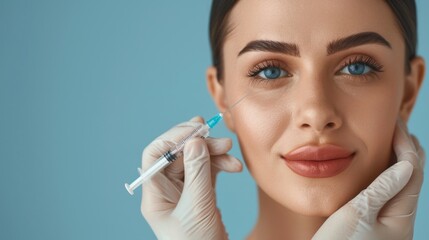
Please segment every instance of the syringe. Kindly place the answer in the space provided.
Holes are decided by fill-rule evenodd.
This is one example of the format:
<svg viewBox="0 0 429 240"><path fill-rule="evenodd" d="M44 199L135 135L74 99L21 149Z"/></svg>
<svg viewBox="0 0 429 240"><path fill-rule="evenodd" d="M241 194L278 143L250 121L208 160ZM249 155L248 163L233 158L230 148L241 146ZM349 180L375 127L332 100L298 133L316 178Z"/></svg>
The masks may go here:
<svg viewBox="0 0 429 240"><path fill-rule="evenodd" d="M171 149L165 153L157 160L144 172L139 171L141 175L134 181L130 184L125 183L125 187L130 194L133 195L133 191L139 186L143 183L151 178L157 173L180 157L183 152L183 149L187 141L197 136L203 137L204 138L208 137L209 133L209 129L213 128L223 117L223 113L219 113L207 121L205 125L201 125L193 130L193 131L181 140Z"/></svg>

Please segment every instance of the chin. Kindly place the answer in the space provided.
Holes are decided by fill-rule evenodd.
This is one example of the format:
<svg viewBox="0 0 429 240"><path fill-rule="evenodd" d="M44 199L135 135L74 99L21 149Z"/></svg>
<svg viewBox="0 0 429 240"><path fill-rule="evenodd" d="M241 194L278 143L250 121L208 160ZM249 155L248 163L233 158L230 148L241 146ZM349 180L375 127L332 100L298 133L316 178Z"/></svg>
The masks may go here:
<svg viewBox="0 0 429 240"><path fill-rule="evenodd" d="M289 198L283 198L288 200L280 203L285 207L294 212L302 215L314 217L328 217L331 215L353 198L359 193L359 189L346 188L343 186L336 186L334 185L328 189L324 186L307 187L306 190L299 189L295 189L295 194L288 194Z"/></svg>
<svg viewBox="0 0 429 240"><path fill-rule="evenodd" d="M290 209L292 211L305 216L316 217L326 217L326 218L330 216L336 211L344 205L347 201L345 202L331 202L324 204L321 205L320 203L298 204L297 206L291 206Z"/></svg>

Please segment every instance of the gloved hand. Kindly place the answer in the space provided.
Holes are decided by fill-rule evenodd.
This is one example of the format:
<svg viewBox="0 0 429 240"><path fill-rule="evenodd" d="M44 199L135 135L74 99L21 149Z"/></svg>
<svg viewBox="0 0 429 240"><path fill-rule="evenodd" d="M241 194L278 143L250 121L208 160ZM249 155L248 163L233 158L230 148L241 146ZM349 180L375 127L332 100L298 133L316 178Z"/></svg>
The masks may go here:
<svg viewBox="0 0 429 240"><path fill-rule="evenodd" d="M242 170L242 162L231 156L226 154L232 147L231 139L221 139L209 138L205 139L195 138L186 143L184 148L183 157L178 159L148 181L142 185L142 195L141 212L151 227L158 239L228 239L227 233L221 220L220 213L216 205L215 186L216 175L221 170L229 172L238 172ZM156 139L143 151L142 161L143 171L185 136L204 122L202 118L196 117L171 129Z"/></svg>
<svg viewBox="0 0 429 240"><path fill-rule="evenodd" d="M398 162L386 170L381 174L364 190L353 199L330 216L312 238L316 240L327 239L412 239L418 199L423 180L423 170L425 158L424 153L416 138L409 136L408 131L404 123L398 119L393 143Z"/></svg>

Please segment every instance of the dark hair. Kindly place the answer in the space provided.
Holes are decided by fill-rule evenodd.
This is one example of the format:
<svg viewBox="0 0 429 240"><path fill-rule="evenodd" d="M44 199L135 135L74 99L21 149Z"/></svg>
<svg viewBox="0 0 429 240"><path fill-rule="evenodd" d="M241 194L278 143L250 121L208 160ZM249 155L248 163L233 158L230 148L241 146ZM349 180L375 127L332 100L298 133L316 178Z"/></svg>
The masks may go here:
<svg viewBox="0 0 429 240"><path fill-rule="evenodd" d="M217 70L217 79L222 81L224 68L223 63L223 53L222 55L223 44L228 33L232 30L229 24L229 16L232 9L239 0L213 0L212 3L209 24L209 33L212 55L212 64ZM417 36L417 17L415 0L385 0L395 16L405 42L406 51L405 54L405 63L406 71L410 72L410 61L416 56Z"/></svg>

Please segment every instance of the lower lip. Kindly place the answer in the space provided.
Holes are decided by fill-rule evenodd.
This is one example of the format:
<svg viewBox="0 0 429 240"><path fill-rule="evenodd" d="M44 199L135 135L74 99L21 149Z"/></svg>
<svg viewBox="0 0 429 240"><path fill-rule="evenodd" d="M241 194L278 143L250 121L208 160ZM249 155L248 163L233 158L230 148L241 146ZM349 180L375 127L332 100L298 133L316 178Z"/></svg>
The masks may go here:
<svg viewBox="0 0 429 240"><path fill-rule="evenodd" d="M315 178L324 178L336 176L342 172L348 167L354 156L353 154L346 158L319 161L311 160L295 160L297 161L285 160L288 167L295 173L304 177Z"/></svg>

